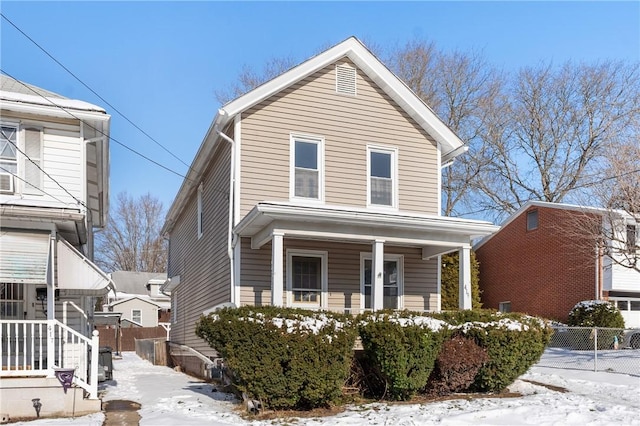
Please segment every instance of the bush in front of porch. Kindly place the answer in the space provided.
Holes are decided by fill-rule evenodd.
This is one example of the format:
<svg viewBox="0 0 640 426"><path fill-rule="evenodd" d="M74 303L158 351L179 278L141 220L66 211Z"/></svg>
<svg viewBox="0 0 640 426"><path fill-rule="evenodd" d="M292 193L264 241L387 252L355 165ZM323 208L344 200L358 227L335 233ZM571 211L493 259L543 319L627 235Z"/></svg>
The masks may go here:
<svg viewBox="0 0 640 426"><path fill-rule="evenodd" d="M223 356L227 365L233 374L233 385L241 392L246 392L250 398L260 401L266 409L307 409L332 406L341 402L342 388L350 372L356 333L352 317L328 312L318 312L287 308L246 306L244 307L223 309L200 319L196 328L196 334L205 340Z"/></svg>

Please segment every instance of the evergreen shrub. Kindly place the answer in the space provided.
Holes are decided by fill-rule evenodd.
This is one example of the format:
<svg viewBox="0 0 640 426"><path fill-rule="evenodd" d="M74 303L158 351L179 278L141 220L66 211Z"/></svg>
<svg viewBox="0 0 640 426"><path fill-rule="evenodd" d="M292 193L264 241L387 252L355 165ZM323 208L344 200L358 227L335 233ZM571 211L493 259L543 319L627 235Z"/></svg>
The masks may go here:
<svg viewBox="0 0 640 426"><path fill-rule="evenodd" d="M357 330L352 323L353 319L349 316L327 312L307 311L287 308L246 306L238 308L226 308L209 315L201 317L197 324L196 334L205 340L222 355L232 374L233 385L240 391L261 402L263 407L273 409L308 409L331 406L341 402L342 388L349 374Z"/></svg>
<svg viewBox="0 0 640 426"><path fill-rule="evenodd" d="M379 312L361 314L357 319L358 327L367 362L365 364L384 386L382 389L371 389L372 392L380 394L374 396L397 400L408 400L419 391L425 388L446 334L446 324L433 318L406 311L401 312L379 311Z"/></svg>
<svg viewBox="0 0 640 426"><path fill-rule="evenodd" d="M486 349L489 359L480 369L470 390L484 392L500 392L526 371L539 360L550 338L552 331L546 322L538 318L532 317L517 313L502 314L491 310L468 311L436 313L434 317L439 318L449 323L452 333L472 339L481 347Z"/></svg>
<svg viewBox="0 0 640 426"><path fill-rule="evenodd" d="M607 328L604 330L597 330L597 348L601 350L610 349L614 346L614 341L617 335L619 342L622 337L622 332L625 326L623 317L618 308L609 302L601 300L592 300L588 301L582 301L576 304L569 313L568 326L585 327L592 327ZM593 350L595 347L595 331L591 330L575 330L571 335L572 348L579 350Z"/></svg>

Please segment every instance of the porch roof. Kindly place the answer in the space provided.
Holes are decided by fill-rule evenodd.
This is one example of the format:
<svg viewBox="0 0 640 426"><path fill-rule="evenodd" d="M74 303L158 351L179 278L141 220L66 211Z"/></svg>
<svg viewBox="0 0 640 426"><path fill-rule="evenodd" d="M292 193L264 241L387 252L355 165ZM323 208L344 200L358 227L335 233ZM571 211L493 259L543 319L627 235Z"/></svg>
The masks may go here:
<svg viewBox="0 0 640 426"><path fill-rule="evenodd" d="M263 202L257 204L238 224L234 230L237 235L252 238L252 248L259 248L270 240L274 233L282 233L285 237L323 240L327 239L352 242L369 242L380 240L393 244L423 247L423 257L427 258L452 251L461 247L468 247L473 239L486 236L500 229L489 222L403 212L387 212L329 206L303 206L286 203Z"/></svg>

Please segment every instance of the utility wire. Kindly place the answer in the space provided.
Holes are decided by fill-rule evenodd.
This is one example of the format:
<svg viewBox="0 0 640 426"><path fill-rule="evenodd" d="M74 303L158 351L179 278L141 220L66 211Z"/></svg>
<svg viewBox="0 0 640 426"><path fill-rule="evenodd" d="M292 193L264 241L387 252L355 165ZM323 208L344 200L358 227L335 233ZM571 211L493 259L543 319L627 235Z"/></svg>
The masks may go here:
<svg viewBox="0 0 640 426"><path fill-rule="evenodd" d="M38 188L29 182L7 169L1 166L0 165L0 170L1 170L12 175L13 176L17 179L32 187L33 187L44 194L50 197L63 204L68 204L51 194L47 192L40 188Z"/></svg>
<svg viewBox="0 0 640 426"><path fill-rule="evenodd" d="M112 136L106 135L103 131L98 129L75 115L66 108L54 102L49 98L46 97L29 86L16 78L0 67L0 72L10 77L23 86L38 96L41 97L54 106L60 109L72 117L82 122L89 127L104 136L109 138L112 141L146 160L182 178L189 180L186 176L169 168L139 152L119 141Z"/></svg>
<svg viewBox="0 0 640 426"><path fill-rule="evenodd" d="M23 151L19 148L15 142L11 141L2 128L0 128L0 132L3 138L13 145L18 152L19 152L33 164L49 178L70 196L79 204L89 210L88 206L69 191L47 172L37 163L33 160Z"/></svg>
<svg viewBox="0 0 640 426"><path fill-rule="evenodd" d="M185 162L150 135L137 125L119 110L105 99L58 60L44 48L33 39L2 13L0 15L4 19L36 46L51 59L61 67L85 87L134 127L148 138L180 162L190 169L191 167Z"/></svg>

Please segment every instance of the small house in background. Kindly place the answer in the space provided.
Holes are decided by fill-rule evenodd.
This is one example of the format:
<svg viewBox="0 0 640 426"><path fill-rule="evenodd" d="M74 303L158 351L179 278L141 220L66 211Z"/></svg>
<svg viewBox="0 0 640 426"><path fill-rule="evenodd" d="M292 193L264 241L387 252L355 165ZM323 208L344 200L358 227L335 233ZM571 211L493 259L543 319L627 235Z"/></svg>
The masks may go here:
<svg viewBox="0 0 640 426"><path fill-rule="evenodd" d="M623 259L614 262L611 257L596 249L592 230L585 229L586 223L595 223L601 226L602 221L611 222L619 238L609 244L617 244L623 249L637 250L639 224L633 218L621 211L609 211L605 209L564 204L529 201L503 223L499 231L481 241L474 247L480 266L480 284L483 307L498 309L504 312L517 311L565 322L570 311L576 303L585 300L608 300L617 305L623 316L627 327L640 327L640 271L619 264Z"/></svg>
<svg viewBox="0 0 640 426"><path fill-rule="evenodd" d="M171 354L173 361L194 374L203 374L203 364L216 355L206 342L195 335L195 324L202 314L227 305L267 305L329 310L356 314L366 310L399 309L440 311L440 254L452 252L460 253L460 308L471 309L470 241L489 234L498 228L487 222L441 216L441 171L466 149L461 140L436 116L432 110L356 38L349 38L230 102L218 111L168 212L163 231L170 240L168 267L169 279L163 290L172 296Z"/></svg>
<svg viewBox="0 0 640 426"><path fill-rule="evenodd" d="M121 313L121 327L157 327L160 323L169 321L170 313L170 297L160 292L160 288L166 280L166 274L162 273L123 271L116 271L110 274L118 292L109 292L105 305L102 310L106 312Z"/></svg>

